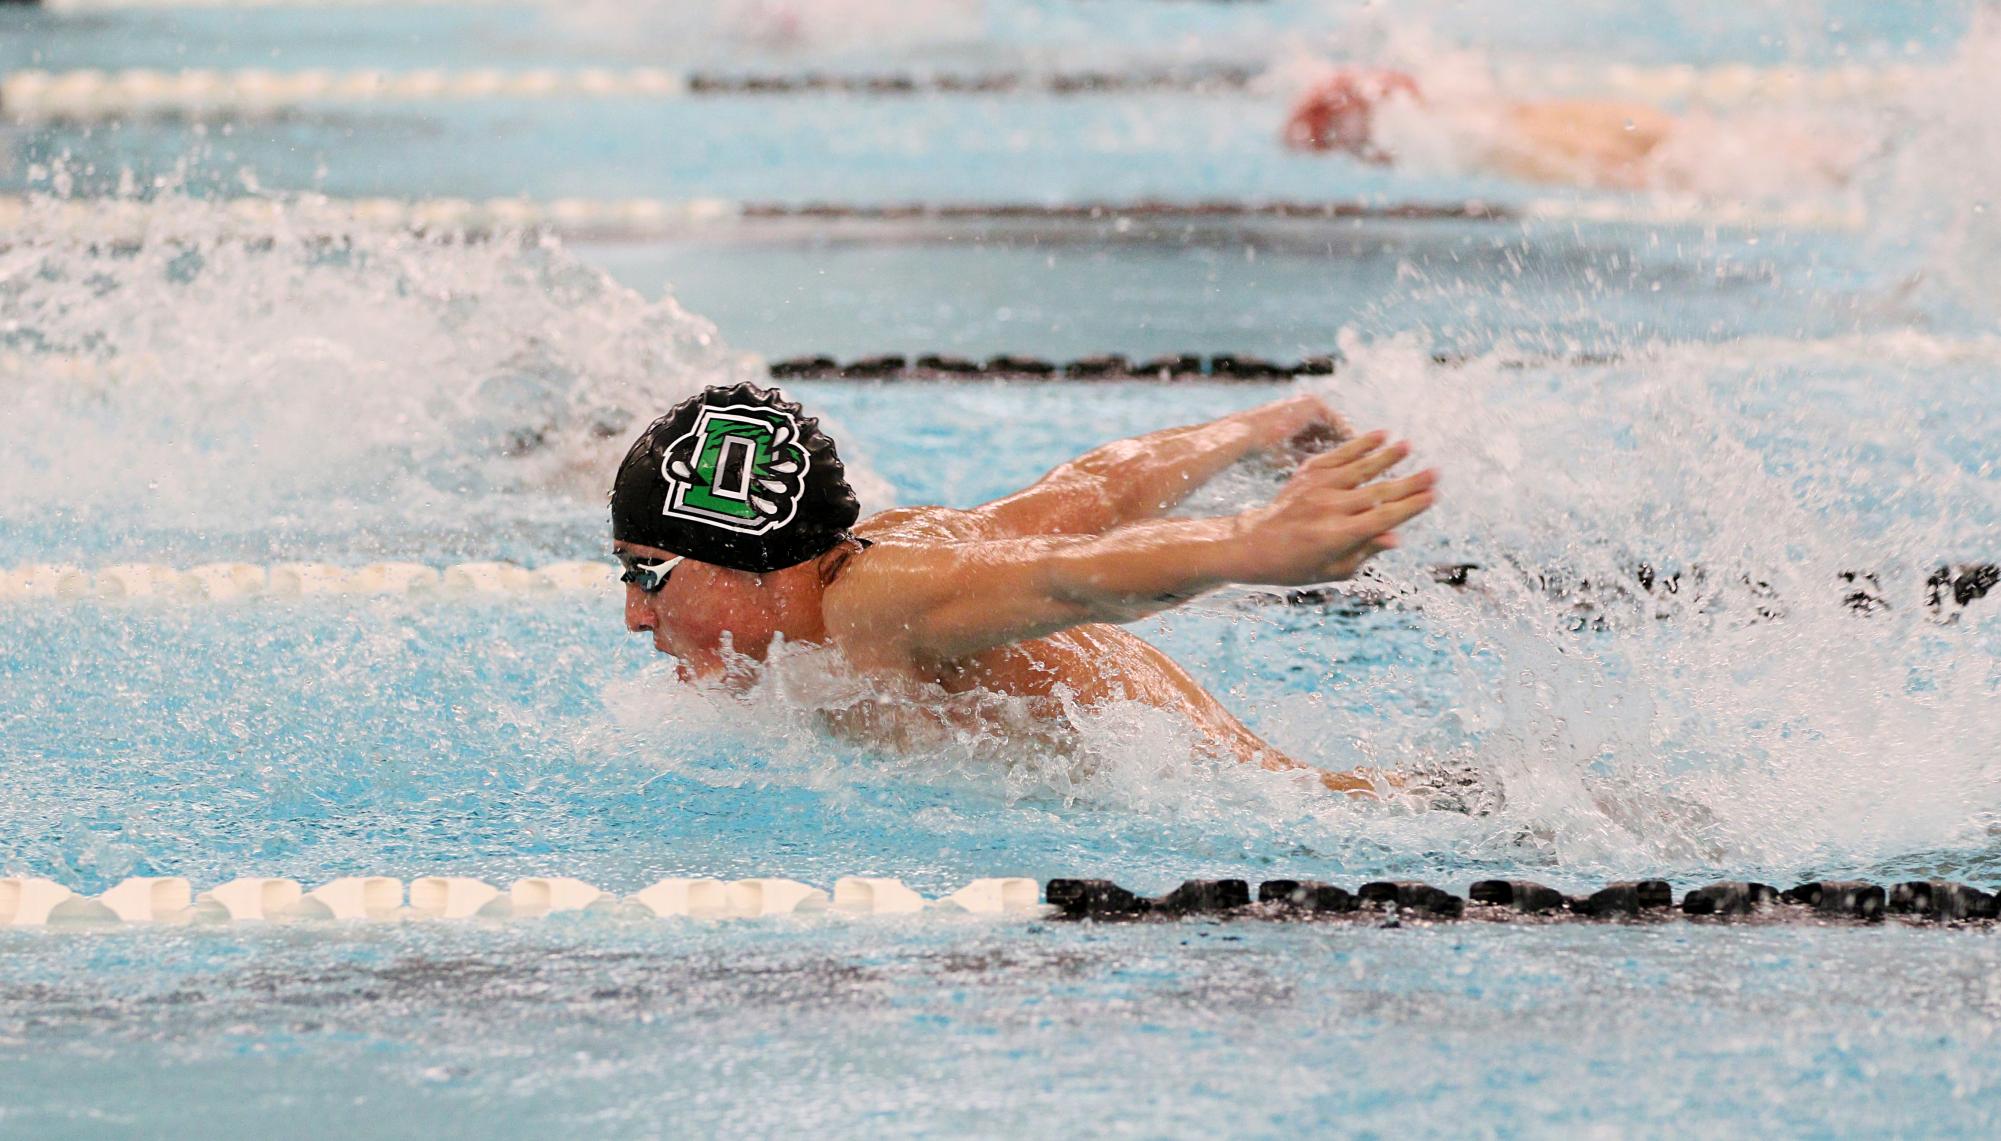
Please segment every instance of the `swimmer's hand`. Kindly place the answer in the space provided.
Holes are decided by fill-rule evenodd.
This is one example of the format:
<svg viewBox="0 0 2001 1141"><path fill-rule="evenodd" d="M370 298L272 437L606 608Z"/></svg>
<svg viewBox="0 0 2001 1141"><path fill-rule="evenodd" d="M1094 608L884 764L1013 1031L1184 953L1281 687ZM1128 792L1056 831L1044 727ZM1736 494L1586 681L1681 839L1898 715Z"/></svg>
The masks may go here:
<svg viewBox="0 0 2001 1141"><path fill-rule="evenodd" d="M1345 772L1318 770L1319 782L1328 790L1345 794L1356 799L1382 799L1386 788L1393 796L1403 793L1406 783L1401 774L1366 768Z"/></svg>
<svg viewBox="0 0 2001 1141"><path fill-rule="evenodd" d="M1270 504L1234 517L1233 564L1226 576L1232 581L1283 586L1303 586L1347 579L1374 555L1398 546L1396 528L1430 508L1434 500L1436 470L1428 469L1405 477L1372 482L1409 455L1409 442L1386 443L1386 434L1378 430L1356 438L1303 463Z"/></svg>
<svg viewBox="0 0 2001 1141"><path fill-rule="evenodd" d="M1238 413L1236 417L1252 431L1257 452L1289 469L1309 457L1320 454L1355 436L1353 427L1320 397L1309 393L1302 393Z"/></svg>

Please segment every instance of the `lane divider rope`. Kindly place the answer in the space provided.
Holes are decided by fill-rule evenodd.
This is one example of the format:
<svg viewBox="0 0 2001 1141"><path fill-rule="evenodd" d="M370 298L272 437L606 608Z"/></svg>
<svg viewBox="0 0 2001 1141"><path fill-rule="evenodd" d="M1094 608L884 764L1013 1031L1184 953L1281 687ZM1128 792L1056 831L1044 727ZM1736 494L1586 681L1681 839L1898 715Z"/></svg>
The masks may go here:
<svg viewBox="0 0 2001 1141"><path fill-rule="evenodd" d="M1423 920L1487 919L1512 921L1521 917L1644 920L1665 920L1676 915L1705 919L1755 917L1784 922L1844 920L1874 923L1895 915L1915 922L1992 923L2001 913L1996 895L1966 884L1939 880L1907 881L1889 887L1860 881L1810 881L1782 891L1768 884L1737 881L1714 882L1685 893L1677 909L1673 886L1661 880L1621 881L1582 895L1569 895L1530 880L1486 880L1473 883L1464 897L1420 881L1374 881L1353 891L1320 881L1270 880L1259 884L1254 904L1247 880L1192 880L1157 898L1145 898L1108 880L1052 879L1046 884L1046 899L1058 917L1075 920L1173 919L1192 915L1284 918L1361 916L1395 926L1403 916Z"/></svg>
<svg viewBox="0 0 2001 1141"><path fill-rule="evenodd" d="M670 99L723 96L779 96L826 93L874 96L1029 93L1058 96L1160 92L1202 93L1245 90L1257 74L1244 68L1195 66L1148 72L1001 72L978 74L733 74L646 67L637 68L413 70L212 70L20 70L0 78L0 112L21 123L89 123L131 118L262 118L319 106L498 99Z"/></svg>
<svg viewBox="0 0 2001 1141"><path fill-rule="evenodd" d="M185 877L131 877L92 897L45 877L0 877L0 927L56 928L309 921L530 920L567 912L628 919L752 919L796 915L894 916L928 912L1081 921L1127 921L1180 919L1355 920L1396 927L1404 920L1667 920L1677 915L1706 920L1741 918L1780 922L1881 921L1897 916L1911 923L1992 924L2001 914L1997 895L1964 883L1922 879L1885 886L1861 881L1810 881L1782 891L1769 884L1729 880L1692 889L1677 902L1672 885L1660 880L1621 881L1576 896L1525 880L1477 880L1462 896L1421 881L1372 881L1352 890L1322 881L1266 880L1253 895L1246 879L1191 880L1158 897L1144 897L1106 879L979 878L941 899L928 899L893 877L849 876L837 880L830 891L788 878L667 878L622 899L577 877L522 877L504 889L470 876L428 876L407 883L389 876L344 876L310 889L290 878L243 876L198 893Z"/></svg>
<svg viewBox="0 0 2001 1141"><path fill-rule="evenodd" d="M1263 73L1255 67L1196 65L1145 72L1003 72L957 75L920 72L885 74L732 74L655 68L350 70L49 70L26 69L0 77L0 112L19 122L91 122L138 117L263 117L318 106L490 99L663 98L821 93L885 96L1028 93L1061 96L1155 92L1224 93L1250 90ZM1933 72L1913 65L1849 66L1821 70L1743 65L1644 67L1625 65L1583 67L1551 63L1505 74L1501 89L1522 94L1600 95L1667 105L1743 106L1795 100L1887 100L1915 88Z"/></svg>
<svg viewBox="0 0 2001 1141"><path fill-rule="evenodd" d="M1511 206L1477 200L1433 203L1372 203L1352 201L1142 201L1067 204L965 203L878 205L792 204L704 198L680 199L339 199L303 195L285 199L243 197L216 201L214 212L190 217L182 200L167 208L132 199L0 196L0 244L32 218L44 231L72 233L82 242L136 245L149 240L180 240L198 227L203 235L267 238L279 233L344 235L363 227L407 230L438 237L478 237L543 230L581 241L635 241L715 234L728 228L797 224L962 225L972 223L1037 223L1104 226L1114 235L1148 236L1148 224L1259 221L1295 223L1494 222L1858 230L1867 220L1858 204L1805 201L1767 206L1668 195L1548 198Z"/></svg>
<svg viewBox="0 0 2001 1141"><path fill-rule="evenodd" d="M928 911L1037 917L1045 914L1036 881L1024 878L981 878L944 897L929 900L892 877L843 877L828 891L786 878L711 879L669 878L624 898L572 877L526 877L503 889L473 877L431 876L405 882L390 876L341 877L309 890L289 878L243 876L197 894L186 877L130 877L97 896L85 896L45 877L0 877L0 927L40 927L335 920L395 921L404 919L483 920L531 919L570 911L633 918L755 918L824 912L854 915L897 915Z"/></svg>
<svg viewBox="0 0 2001 1141"><path fill-rule="evenodd" d="M608 561L564 561L532 568L501 561L473 561L441 567L405 562L378 562L351 568L327 563L291 562L268 565L219 561L182 570L156 563L124 563L89 571L65 564L26 564L0 571L0 600L148 599L209 600L279 597L400 595L454 597L596 590L609 591L617 585L617 569Z"/></svg>
<svg viewBox="0 0 2001 1141"><path fill-rule="evenodd" d="M514 7L529 8L545 6L549 0L18 0L55 13L84 13L131 10L226 9L268 9L419 7Z"/></svg>
<svg viewBox="0 0 2001 1141"><path fill-rule="evenodd" d="M1017 379L1184 381L1283 381L1302 376L1327 376L1335 373L1336 363L1332 356L1315 356L1292 362L1277 362L1249 354L1175 354L1134 361L1122 354L1102 354L1067 360L1017 354L1001 354L979 361L951 355L921 354L911 358L898 354L879 354L841 362L827 355L783 359L769 364L770 375L777 380L943 380L1003 377Z"/></svg>
<svg viewBox="0 0 2001 1141"><path fill-rule="evenodd" d="M181 569L155 563L129 562L89 571L68 564L34 563L0 569L0 603L69 602L84 600L166 602L222 601L270 598L401 596L441 600L617 590L616 568L608 561L563 561L532 568L501 561L474 561L439 567L410 562L378 562L352 568L320 562L251 563L217 562ZM1283 591L1251 590L1229 598L1238 607L1320 607L1343 613L1358 613L1395 605L1400 596L1365 579L1343 585ZM1989 562L1938 566L1926 576L1922 608L1948 622L1958 621L1958 612L2001 587L2001 566ZM1602 585L1604 596L1629 603L1639 596L1676 595L1701 589L1705 577L1699 566L1682 575L1658 576L1648 567L1636 567L1630 583ZM1838 586L1844 606L1864 616L1895 609L1873 574L1845 571ZM1429 567L1433 582L1457 588L1477 587L1481 566L1462 562ZM1593 597L1583 584L1551 583L1550 589L1580 605Z"/></svg>

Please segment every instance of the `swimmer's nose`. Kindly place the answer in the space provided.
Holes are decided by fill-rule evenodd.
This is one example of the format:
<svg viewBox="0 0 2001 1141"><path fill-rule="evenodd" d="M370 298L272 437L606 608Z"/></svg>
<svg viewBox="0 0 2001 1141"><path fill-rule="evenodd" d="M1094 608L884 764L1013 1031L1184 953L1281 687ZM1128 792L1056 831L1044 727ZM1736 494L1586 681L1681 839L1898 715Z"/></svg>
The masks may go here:
<svg viewBox="0 0 2001 1141"><path fill-rule="evenodd" d="M656 622L648 595L635 584L627 584L625 593L624 616L625 625L628 631L636 633L654 629Z"/></svg>

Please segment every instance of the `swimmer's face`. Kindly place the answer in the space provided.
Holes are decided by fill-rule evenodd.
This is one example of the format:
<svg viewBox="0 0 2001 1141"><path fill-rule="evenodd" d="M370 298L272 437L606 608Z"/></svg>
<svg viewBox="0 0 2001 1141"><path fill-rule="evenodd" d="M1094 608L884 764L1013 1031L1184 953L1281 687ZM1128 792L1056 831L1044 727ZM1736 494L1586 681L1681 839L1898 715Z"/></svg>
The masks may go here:
<svg viewBox="0 0 2001 1141"><path fill-rule="evenodd" d="M762 661L781 626L782 610L768 585L761 583L758 575L683 558L656 592L648 592L632 582L625 585L624 621L628 631L650 633L655 649L678 659L684 680L713 676L723 671L725 645L735 653ZM619 553L650 560L671 559L670 553L634 544L616 543L613 548Z"/></svg>

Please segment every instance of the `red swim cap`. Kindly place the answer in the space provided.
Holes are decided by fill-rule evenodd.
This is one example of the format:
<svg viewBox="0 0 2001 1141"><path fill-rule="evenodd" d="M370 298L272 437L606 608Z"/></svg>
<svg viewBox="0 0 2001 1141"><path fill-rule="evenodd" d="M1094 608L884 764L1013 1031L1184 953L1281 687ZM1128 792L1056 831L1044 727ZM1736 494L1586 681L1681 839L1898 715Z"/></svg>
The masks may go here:
<svg viewBox="0 0 2001 1141"><path fill-rule="evenodd" d="M1377 103L1394 94L1403 94L1417 101L1423 98L1413 77L1398 71L1341 71L1318 84L1296 103L1284 129L1285 144L1298 149L1323 151L1341 149L1371 162L1389 162L1391 156L1372 141L1373 113Z"/></svg>

